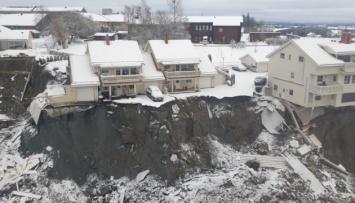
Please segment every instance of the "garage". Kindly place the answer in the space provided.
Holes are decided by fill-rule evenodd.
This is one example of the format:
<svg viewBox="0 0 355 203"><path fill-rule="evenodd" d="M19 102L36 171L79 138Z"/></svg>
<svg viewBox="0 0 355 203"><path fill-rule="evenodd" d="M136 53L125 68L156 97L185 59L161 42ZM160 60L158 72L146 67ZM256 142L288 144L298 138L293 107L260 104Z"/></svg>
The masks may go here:
<svg viewBox="0 0 355 203"><path fill-rule="evenodd" d="M147 81L145 82L144 83L144 95L146 91L146 89L150 86L157 86L160 90L161 88L159 85L159 81Z"/></svg>
<svg viewBox="0 0 355 203"><path fill-rule="evenodd" d="M224 85L225 83L225 77L227 77L221 74L219 74L215 76L215 85Z"/></svg>
<svg viewBox="0 0 355 203"><path fill-rule="evenodd" d="M95 101L95 99L94 88L92 87L79 87L81 88L77 88L77 101Z"/></svg>
<svg viewBox="0 0 355 203"><path fill-rule="evenodd" d="M201 77L199 80L199 86L201 89L206 88L211 88L212 86L212 78L210 77Z"/></svg>

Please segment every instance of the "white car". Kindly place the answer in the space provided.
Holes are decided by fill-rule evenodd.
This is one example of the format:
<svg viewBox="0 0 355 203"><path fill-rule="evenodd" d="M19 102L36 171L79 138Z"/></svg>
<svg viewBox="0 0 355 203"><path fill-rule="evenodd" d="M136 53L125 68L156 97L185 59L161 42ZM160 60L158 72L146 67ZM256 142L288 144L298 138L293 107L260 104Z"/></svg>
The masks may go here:
<svg viewBox="0 0 355 203"><path fill-rule="evenodd" d="M154 101L158 101L160 102L164 100L164 96L158 87L154 86L149 86L146 91L146 93L149 98Z"/></svg>

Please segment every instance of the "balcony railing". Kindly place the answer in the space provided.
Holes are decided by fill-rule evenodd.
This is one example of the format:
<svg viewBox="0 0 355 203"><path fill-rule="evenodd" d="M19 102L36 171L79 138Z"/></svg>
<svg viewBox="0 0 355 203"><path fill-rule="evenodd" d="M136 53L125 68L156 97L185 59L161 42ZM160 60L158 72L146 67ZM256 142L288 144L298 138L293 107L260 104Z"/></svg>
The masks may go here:
<svg viewBox="0 0 355 203"><path fill-rule="evenodd" d="M101 75L101 82L104 84L124 83L133 82L138 82L142 81L143 77L140 73L139 75L111 75L107 76Z"/></svg>
<svg viewBox="0 0 355 203"><path fill-rule="evenodd" d="M344 88L344 85L328 85L324 86L318 85L311 85L313 84L309 85L309 92L320 95L329 95L333 94L342 93Z"/></svg>
<svg viewBox="0 0 355 203"><path fill-rule="evenodd" d="M345 72L355 72L355 63L351 62L352 63L345 63L345 64L342 70Z"/></svg>
<svg viewBox="0 0 355 203"><path fill-rule="evenodd" d="M173 72L168 71L164 71L164 76L169 79L178 78L193 78L200 77L201 73L200 71L171 71Z"/></svg>

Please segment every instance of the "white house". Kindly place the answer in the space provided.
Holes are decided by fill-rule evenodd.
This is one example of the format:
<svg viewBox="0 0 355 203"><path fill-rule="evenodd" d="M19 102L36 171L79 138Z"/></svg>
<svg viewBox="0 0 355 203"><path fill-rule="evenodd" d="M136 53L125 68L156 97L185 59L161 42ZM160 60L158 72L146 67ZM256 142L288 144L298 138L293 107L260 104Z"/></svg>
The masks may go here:
<svg viewBox="0 0 355 203"><path fill-rule="evenodd" d="M11 30L3 26L0 26L0 50L13 49L21 49L32 48L32 42L33 38L31 32L27 30Z"/></svg>
<svg viewBox="0 0 355 203"><path fill-rule="evenodd" d="M355 44L343 44L325 39L313 39L292 40L282 46L268 55L269 59L269 83L272 88L272 95L276 97L282 98L295 104L305 107L332 106L336 107L349 106L355 105Z"/></svg>
<svg viewBox="0 0 355 203"><path fill-rule="evenodd" d="M199 89L199 79L201 75L201 71L199 70L198 65L200 64L201 60L199 55L193 46L190 40L169 40L166 35L165 40L149 40L145 48L145 52L151 53L155 64L158 70L163 72L168 84L167 84L169 92L184 91L194 91Z"/></svg>
<svg viewBox="0 0 355 203"><path fill-rule="evenodd" d="M71 104L81 102L93 102L98 101L99 97L98 92L98 88L100 84L98 75L94 74L93 69L91 66L89 56L87 55L71 55L70 58L70 64L68 73L70 80L70 84L66 85L59 85L47 86L47 92L50 105L51 104L54 106Z"/></svg>
<svg viewBox="0 0 355 203"><path fill-rule="evenodd" d="M250 70L254 72L260 73L261 72L267 72L268 70L268 66L269 60L270 59L266 58L266 55L258 52L253 52L245 55L240 58L242 64Z"/></svg>
<svg viewBox="0 0 355 203"><path fill-rule="evenodd" d="M130 96L134 96L139 93L143 93L143 80L142 67L144 63L144 59L143 58L137 42L135 41L120 40L112 41L106 39L106 41L96 41L88 42L87 53L90 57L90 61L95 73L99 75L101 84L101 94L110 98L115 97Z"/></svg>

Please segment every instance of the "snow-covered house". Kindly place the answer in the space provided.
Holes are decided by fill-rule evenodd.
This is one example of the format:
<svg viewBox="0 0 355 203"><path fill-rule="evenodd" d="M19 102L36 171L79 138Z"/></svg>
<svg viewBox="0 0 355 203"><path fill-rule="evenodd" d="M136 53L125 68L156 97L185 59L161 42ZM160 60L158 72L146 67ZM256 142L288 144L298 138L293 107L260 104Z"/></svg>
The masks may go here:
<svg viewBox="0 0 355 203"><path fill-rule="evenodd" d="M0 25L4 26L11 29L24 30L35 30L37 27L37 25L41 24L42 19L46 17L46 14L26 13L20 13L16 14L0 14Z"/></svg>
<svg viewBox="0 0 355 203"><path fill-rule="evenodd" d="M163 72L167 82L168 92L183 91L194 91L199 89L199 81L201 74L201 72L198 66L200 64L201 60L199 55L192 44L190 40L169 40L167 35L164 40L149 40L145 48L145 52L151 53L152 56L157 69Z"/></svg>
<svg viewBox="0 0 355 203"><path fill-rule="evenodd" d="M95 22L99 23L99 26L102 27L108 27L113 31L127 31L128 29L127 21L125 19L123 14L117 14L103 15L92 13L82 13L83 16L92 20Z"/></svg>
<svg viewBox="0 0 355 203"><path fill-rule="evenodd" d="M207 37L207 41L211 43L220 44L230 44L231 40L235 40L236 42L240 42L241 38L241 32L243 20L243 16L187 16L187 22L189 25L188 30L191 37L191 41L194 43L199 43L203 41L203 37Z"/></svg>
<svg viewBox="0 0 355 203"><path fill-rule="evenodd" d="M98 93L98 88L100 84L98 75L94 73L90 63L90 59L88 55L71 55L70 58L70 64L68 73L70 81L68 82L71 84L63 85L59 85L47 86L47 91L49 103L54 106L60 105L58 106L82 102L93 102L98 101L99 96Z"/></svg>
<svg viewBox="0 0 355 203"><path fill-rule="evenodd" d="M258 52L252 52L245 55L240 58L242 64L250 70L254 72L259 72L257 73L263 72L267 72L268 70L268 65L269 59L265 57L267 56L265 54Z"/></svg>
<svg viewBox="0 0 355 203"><path fill-rule="evenodd" d="M332 106L336 107L349 106L355 105L355 44L343 44L325 39L320 39L310 38L312 39L292 40L285 44L268 55L269 61L269 83L272 89L272 95L276 97L282 98L295 104L305 107Z"/></svg>
<svg viewBox="0 0 355 203"><path fill-rule="evenodd" d="M13 49L21 49L32 48L32 42L33 38L31 32L27 30L11 30L3 26L0 26L0 50Z"/></svg>
<svg viewBox="0 0 355 203"><path fill-rule="evenodd" d="M142 67L144 63L144 59L143 58L137 42L133 41L121 40L111 41L107 39L106 41L96 41L88 42L87 53L90 57L90 61L95 73L99 75L101 86L101 94L110 98L114 97L129 96L134 96L139 93L143 93L143 80Z"/></svg>

